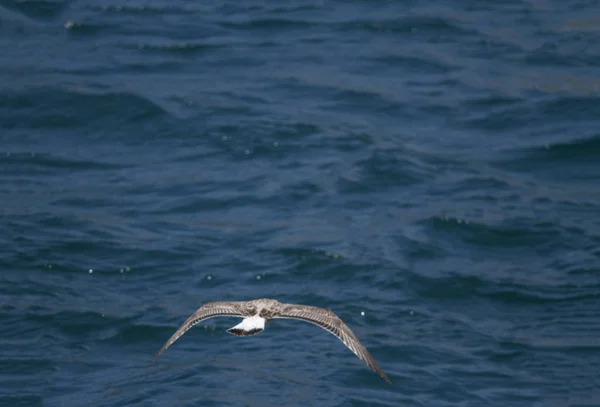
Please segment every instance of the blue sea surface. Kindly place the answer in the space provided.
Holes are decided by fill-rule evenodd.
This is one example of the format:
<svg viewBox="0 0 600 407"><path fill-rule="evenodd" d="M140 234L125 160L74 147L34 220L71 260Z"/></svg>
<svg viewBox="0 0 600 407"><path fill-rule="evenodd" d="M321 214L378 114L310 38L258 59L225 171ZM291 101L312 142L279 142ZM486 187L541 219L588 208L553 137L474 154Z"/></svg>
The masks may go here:
<svg viewBox="0 0 600 407"><path fill-rule="evenodd" d="M0 407L9 406L461 406L600 406L600 1L516 0L511 1L273 0L203 1L163 0L0 0ZM149 366L150 359L191 313L208 301L266 298L329 308L343 318L390 377L390 386L332 336L312 324L276 319L259 335L239 339L224 332L240 319L214 318L193 328Z"/></svg>

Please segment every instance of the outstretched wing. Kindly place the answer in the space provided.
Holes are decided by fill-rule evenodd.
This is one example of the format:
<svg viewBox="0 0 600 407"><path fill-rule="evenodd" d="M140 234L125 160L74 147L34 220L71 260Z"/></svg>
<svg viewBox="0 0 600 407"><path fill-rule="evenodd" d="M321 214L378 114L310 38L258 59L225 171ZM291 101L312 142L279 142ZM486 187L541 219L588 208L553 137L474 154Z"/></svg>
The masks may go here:
<svg viewBox="0 0 600 407"><path fill-rule="evenodd" d="M151 364L159 356L170 346L185 333L196 324L208 319L219 316L244 316L241 311L241 307L239 302L211 302L202 306L189 317L178 329L155 355L150 362Z"/></svg>
<svg viewBox="0 0 600 407"><path fill-rule="evenodd" d="M391 384L390 380L368 351L351 330L335 313L328 309L302 305L285 304L282 308L280 313L274 318L284 318L300 320L314 324L328 331L339 339L360 359L365 362L368 366L382 377L387 382Z"/></svg>

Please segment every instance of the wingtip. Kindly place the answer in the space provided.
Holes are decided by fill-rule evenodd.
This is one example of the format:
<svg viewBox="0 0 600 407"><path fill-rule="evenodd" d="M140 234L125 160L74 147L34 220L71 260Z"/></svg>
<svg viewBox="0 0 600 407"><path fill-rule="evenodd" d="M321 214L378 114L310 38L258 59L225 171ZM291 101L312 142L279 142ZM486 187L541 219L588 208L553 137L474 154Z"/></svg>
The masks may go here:
<svg viewBox="0 0 600 407"><path fill-rule="evenodd" d="M154 361L155 362L158 357L162 354L163 350L161 348L161 351L157 352L147 364L147 366L151 365Z"/></svg>
<svg viewBox="0 0 600 407"><path fill-rule="evenodd" d="M381 378L387 382L387 383L392 384L392 382L384 371L378 366L376 367L378 368L373 368L373 369Z"/></svg>

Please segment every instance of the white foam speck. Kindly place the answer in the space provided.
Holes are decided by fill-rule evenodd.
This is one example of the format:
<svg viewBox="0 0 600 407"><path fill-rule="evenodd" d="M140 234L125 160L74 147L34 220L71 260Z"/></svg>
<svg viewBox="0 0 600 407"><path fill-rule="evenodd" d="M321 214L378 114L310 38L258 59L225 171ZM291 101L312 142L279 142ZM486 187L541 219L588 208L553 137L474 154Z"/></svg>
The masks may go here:
<svg viewBox="0 0 600 407"><path fill-rule="evenodd" d="M207 280L211 280L212 278L213 277L209 275L208 277L207 275Z"/></svg>
<svg viewBox="0 0 600 407"><path fill-rule="evenodd" d="M364 316L365 314L365 312L363 311L361 311L361 316Z"/></svg>
<svg viewBox="0 0 600 407"><path fill-rule="evenodd" d="M89 268L91 269L88 270L90 274L93 273L93 269Z"/></svg>

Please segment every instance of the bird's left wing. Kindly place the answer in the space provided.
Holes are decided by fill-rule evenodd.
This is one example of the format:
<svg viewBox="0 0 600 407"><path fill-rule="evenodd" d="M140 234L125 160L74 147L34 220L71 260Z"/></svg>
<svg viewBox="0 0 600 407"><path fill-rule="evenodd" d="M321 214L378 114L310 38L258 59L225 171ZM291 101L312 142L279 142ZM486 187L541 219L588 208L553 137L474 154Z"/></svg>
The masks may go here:
<svg viewBox="0 0 600 407"><path fill-rule="evenodd" d="M380 375L386 382L391 383L391 381L366 348L359 340L349 327L334 313L328 309L302 305L284 304L279 314L274 318L285 318L301 320L311 323L320 327L331 333L339 339L360 359L370 368Z"/></svg>
<svg viewBox="0 0 600 407"><path fill-rule="evenodd" d="M159 356L170 346L185 333L196 324L208 319L219 316L237 316L242 317L244 316L241 310L240 302L211 302L202 306L189 317L178 329L155 355L150 362L151 364Z"/></svg>

